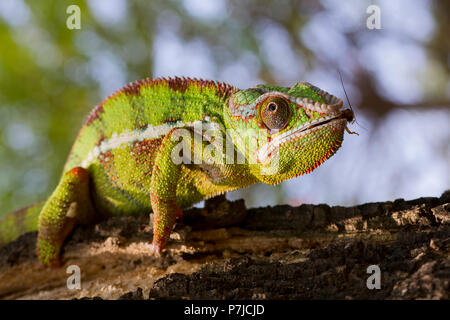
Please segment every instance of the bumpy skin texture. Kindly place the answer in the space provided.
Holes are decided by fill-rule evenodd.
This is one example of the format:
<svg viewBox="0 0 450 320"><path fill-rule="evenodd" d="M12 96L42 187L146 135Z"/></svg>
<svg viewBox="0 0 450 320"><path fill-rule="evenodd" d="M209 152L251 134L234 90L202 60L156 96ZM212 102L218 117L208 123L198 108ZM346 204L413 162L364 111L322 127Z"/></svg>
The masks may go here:
<svg viewBox="0 0 450 320"><path fill-rule="evenodd" d="M331 156L340 147L347 123L353 119L351 110L341 110L343 101L308 83L298 83L290 88L266 85L240 90L230 85L213 81L182 78L137 81L125 87L105 100L91 112L75 141L66 163L60 183L47 201L6 216L0 223L0 242L9 242L23 232L38 229L38 257L45 266L58 266L60 262L60 250L64 240L76 224L88 224L112 215L129 215L154 211L154 226L153 251L158 252L165 248L177 218L182 218L182 210L202 200L259 182L273 184L310 172Z"/></svg>

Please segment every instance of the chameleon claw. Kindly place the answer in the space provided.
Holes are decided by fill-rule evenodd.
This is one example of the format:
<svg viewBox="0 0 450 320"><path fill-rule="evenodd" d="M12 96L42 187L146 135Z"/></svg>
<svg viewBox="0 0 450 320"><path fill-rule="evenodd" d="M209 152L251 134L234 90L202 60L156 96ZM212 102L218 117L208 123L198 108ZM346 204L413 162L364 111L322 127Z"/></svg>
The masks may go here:
<svg viewBox="0 0 450 320"><path fill-rule="evenodd" d="M153 242L150 247L150 254L156 257L160 257L161 255L162 250L161 246L156 243Z"/></svg>

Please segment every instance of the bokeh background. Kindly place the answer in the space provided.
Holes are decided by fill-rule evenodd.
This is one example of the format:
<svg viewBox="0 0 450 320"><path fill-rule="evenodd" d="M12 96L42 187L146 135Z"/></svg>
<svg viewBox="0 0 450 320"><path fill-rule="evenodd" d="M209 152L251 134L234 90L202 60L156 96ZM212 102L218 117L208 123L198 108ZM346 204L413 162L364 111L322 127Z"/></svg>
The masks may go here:
<svg viewBox="0 0 450 320"><path fill-rule="evenodd" d="M260 206L280 204L321 203L344 205L426 196L438 196L450 186L450 1L380 1L210 0L163 0L141 1L109 0L70 1L60 0L50 1L0 0L0 215L46 197L57 184L65 160L80 127L88 112L105 97L128 82L147 77L170 76L187 76L220 80L245 88L260 83L269 83L289 86L298 81L308 81L344 99L339 70L359 124L350 127L360 135L347 135L339 152L313 173L275 186L258 185L227 195L232 199L244 197L248 206ZM81 10L81 30L69 30L66 26L66 8L73 3L79 5ZM367 7L373 3L381 9L381 30L370 30L366 27Z"/></svg>

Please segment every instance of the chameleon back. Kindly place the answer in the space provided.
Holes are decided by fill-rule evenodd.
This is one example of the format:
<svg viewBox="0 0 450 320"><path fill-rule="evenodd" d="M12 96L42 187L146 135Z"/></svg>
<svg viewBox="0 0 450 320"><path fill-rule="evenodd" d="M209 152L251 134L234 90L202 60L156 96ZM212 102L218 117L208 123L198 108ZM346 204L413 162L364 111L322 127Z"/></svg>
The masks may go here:
<svg viewBox="0 0 450 320"><path fill-rule="evenodd" d="M208 121L213 118L219 122L223 123L223 106L233 90L232 85L210 81L180 78L166 79L146 80L130 84L106 99L92 111L80 131L65 165L64 172L79 166L87 169L91 178L93 198L95 207L110 214L130 214L148 212L151 208L149 193L152 173L155 157L161 145L162 139L172 128L188 127L200 121ZM182 201L188 206L203 199L199 194L188 201Z"/></svg>

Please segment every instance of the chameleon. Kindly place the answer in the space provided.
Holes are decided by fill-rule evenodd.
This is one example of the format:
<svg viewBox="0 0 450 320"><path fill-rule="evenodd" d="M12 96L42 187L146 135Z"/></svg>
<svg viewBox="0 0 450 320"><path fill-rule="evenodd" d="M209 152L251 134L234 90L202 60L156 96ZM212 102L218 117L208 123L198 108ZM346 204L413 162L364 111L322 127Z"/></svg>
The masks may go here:
<svg viewBox="0 0 450 320"><path fill-rule="evenodd" d="M90 112L81 128L65 163L61 179L52 194L45 200L5 216L0 221L0 244L8 243L27 231L38 231L36 247L38 259L46 267L61 267L61 251L64 242L76 225L92 224L112 216L153 213L153 239L148 253L157 255L168 246L169 238L175 224L183 218L183 210L203 200L260 182L272 185L311 172L334 154L341 146L345 131L352 133L347 126L355 118L352 109L343 109L343 100L307 82L296 83L290 87L262 84L243 90L224 82L181 77L138 80L128 84L105 99Z"/></svg>

